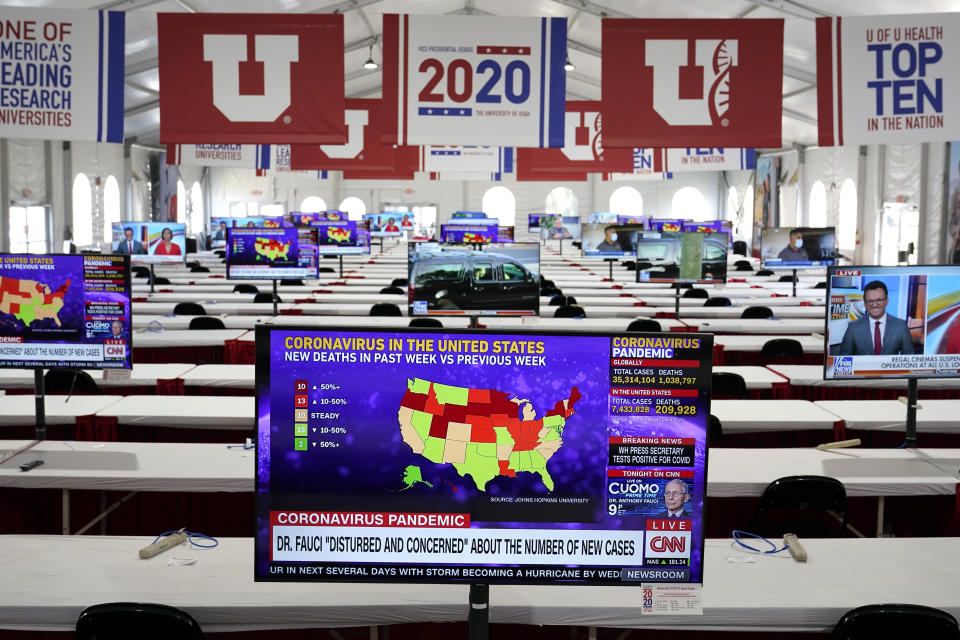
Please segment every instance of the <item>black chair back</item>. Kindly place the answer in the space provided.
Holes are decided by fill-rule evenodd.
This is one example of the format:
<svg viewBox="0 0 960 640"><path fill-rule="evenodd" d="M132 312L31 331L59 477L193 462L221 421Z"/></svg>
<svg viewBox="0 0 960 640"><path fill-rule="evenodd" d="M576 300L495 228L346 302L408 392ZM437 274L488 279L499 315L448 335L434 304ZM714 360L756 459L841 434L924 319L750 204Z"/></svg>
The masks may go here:
<svg viewBox="0 0 960 640"><path fill-rule="evenodd" d="M259 294L259 289L255 285L247 283L241 283L234 286L233 292L238 293L248 293Z"/></svg>
<svg viewBox="0 0 960 640"><path fill-rule="evenodd" d="M578 304L576 298L572 296L565 296L561 294L557 294L552 297L549 303L549 306L555 306L574 305Z"/></svg>
<svg viewBox="0 0 960 640"><path fill-rule="evenodd" d="M737 255L741 255L746 256L747 252L747 242L740 240L732 242L732 252Z"/></svg>
<svg viewBox="0 0 960 640"><path fill-rule="evenodd" d="M255 294L253 301L255 303L273 303L275 298L277 303L283 302L279 295L274 296L273 292L263 292Z"/></svg>
<svg viewBox="0 0 960 640"><path fill-rule="evenodd" d="M402 316L403 314L398 305L390 303L376 303L370 308L369 315L372 316Z"/></svg>
<svg viewBox="0 0 960 640"><path fill-rule="evenodd" d="M176 608L166 605L143 603L107 603L87 607L77 619L75 638L79 640L127 640L134 637L140 640L203 640L205 637L198 623L188 614Z"/></svg>
<svg viewBox="0 0 960 640"><path fill-rule="evenodd" d="M281 279L279 283L280 286L303 286L304 284L301 279Z"/></svg>
<svg viewBox="0 0 960 640"><path fill-rule="evenodd" d="M396 287L404 287L408 286L408 278L396 278L391 281L391 286Z"/></svg>
<svg viewBox="0 0 960 640"><path fill-rule="evenodd" d="M625 330L631 332L662 332L662 325L656 320L644 318L632 320Z"/></svg>
<svg viewBox="0 0 960 640"><path fill-rule="evenodd" d="M813 288L818 289L826 289L828 284L824 281L820 281L815 284Z"/></svg>
<svg viewBox="0 0 960 640"><path fill-rule="evenodd" d="M925 640L960 640L960 628L956 619L947 612L926 606L909 604L878 604L859 607L847 612L834 627L829 638L833 640L872 640L894 638L921 638Z"/></svg>
<svg viewBox="0 0 960 640"><path fill-rule="evenodd" d="M773 312L769 307L763 306L752 306L745 308L741 314L741 318L746 319L766 319L774 316Z"/></svg>
<svg viewBox="0 0 960 640"><path fill-rule="evenodd" d="M554 287L546 286L541 286L540 295L544 297L553 297L562 294L561 290Z"/></svg>
<svg viewBox="0 0 960 640"><path fill-rule="evenodd" d="M803 349L802 345L798 340L790 338L774 338L765 342L760 351L760 357L762 364L772 364L775 362L782 364L801 364L803 359ZM789 362L785 360L789 358Z"/></svg>
<svg viewBox="0 0 960 640"><path fill-rule="evenodd" d="M141 278L150 278L150 268L140 265L131 265L131 271L134 277Z"/></svg>
<svg viewBox="0 0 960 640"><path fill-rule="evenodd" d="M812 475L782 477L775 480L767 486L754 512L754 519L749 530L760 535L781 537L786 533L794 533L803 538L842 537L846 524L846 495L844 485L836 478Z"/></svg>
<svg viewBox="0 0 960 640"><path fill-rule="evenodd" d="M190 267L190 271L193 273L209 273L210 269L202 265L196 264Z"/></svg>
<svg viewBox="0 0 960 640"><path fill-rule="evenodd" d="M152 283L155 285L169 285L172 283L168 278L159 276L152 279Z"/></svg>
<svg viewBox="0 0 960 640"><path fill-rule="evenodd" d="M732 301L727 297L718 296L716 297L711 297L706 300L704 304L705 307L727 307L732 306Z"/></svg>
<svg viewBox="0 0 960 640"><path fill-rule="evenodd" d="M753 269L752 264L747 260L738 260L734 262L735 270L740 271L752 271Z"/></svg>
<svg viewBox="0 0 960 640"><path fill-rule="evenodd" d="M773 276L774 272L770 270L764 269L757 271L755 275L760 276Z"/></svg>
<svg viewBox="0 0 960 640"><path fill-rule="evenodd" d="M780 282L784 282L791 283L794 281L794 277L791 273L790 275L784 275L780 276L779 281Z"/></svg>
<svg viewBox="0 0 960 640"><path fill-rule="evenodd" d="M221 319L213 316L197 316L192 318L188 328L191 330L221 330L225 329L225 325Z"/></svg>
<svg viewBox="0 0 960 640"><path fill-rule="evenodd" d="M683 298L687 298L706 299L709 297L707 290L703 289L694 288L690 288L685 291L682 295Z"/></svg>
<svg viewBox="0 0 960 640"><path fill-rule="evenodd" d="M748 394L744 378L740 374L729 372L718 372L714 371L712 374L712 384L711 397L715 399L748 399Z"/></svg>
<svg viewBox="0 0 960 640"><path fill-rule="evenodd" d="M226 251L224 250L216 250L213 252L217 257L225 259L226 257Z"/></svg>
<svg viewBox="0 0 960 640"><path fill-rule="evenodd" d="M330 267L319 267L318 269L318 273L335 273L334 269Z"/></svg>
<svg viewBox="0 0 960 640"><path fill-rule="evenodd" d="M406 292L399 287L395 286L390 286L382 288L379 292L380 294L399 295L404 295Z"/></svg>
<svg viewBox="0 0 960 640"><path fill-rule="evenodd" d="M61 369L49 369L44 375L44 383L45 393L59 395L102 395L102 391L90 374L80 369L65 368Z"/></svg>
<svg viewBox="0 0 960 640"><path fill-rule="evenodd" d="M193 315L197 316L206 314L205 308L201 304L193 302L181 302L176 304L173 311L174 315Z"/></svg>
<svg viewBox="0 0 960 640"><path fill-rule="evenodd" d="M554 318L585 318L586 316L585 310L581 306L573 305L565 305L557 307L554 313Z"/></svg>
<svg viewBox="0 0 960 640"><path fill-rule="evenodd" d="M409 327L442 328L443 324L439 319L426 317L419 317L411 319L408 325Z"/></svg>

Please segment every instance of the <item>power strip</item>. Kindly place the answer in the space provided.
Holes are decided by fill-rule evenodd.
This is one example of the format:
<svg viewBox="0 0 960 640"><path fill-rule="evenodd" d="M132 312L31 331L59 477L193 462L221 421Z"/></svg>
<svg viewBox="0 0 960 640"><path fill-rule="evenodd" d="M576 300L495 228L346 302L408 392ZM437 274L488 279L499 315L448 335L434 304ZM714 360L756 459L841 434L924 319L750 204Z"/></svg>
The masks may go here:
<svg viewBox="0 0 960 640"><path fill-rule="evenodd" d="M790 553L796 562L805 563L807 560L807 554L804 548L800 545L797 534L789 533L784 535L784 542L787 546Z"/></svg>
<svg viewBox="0 0 960 640"><path fill-rule="evenodd" d="M178 532L163 537L151 544L139 550L139 557L142 559L148 559L168 549L183 543L187 540L188 536L186 533Z"/></svg>

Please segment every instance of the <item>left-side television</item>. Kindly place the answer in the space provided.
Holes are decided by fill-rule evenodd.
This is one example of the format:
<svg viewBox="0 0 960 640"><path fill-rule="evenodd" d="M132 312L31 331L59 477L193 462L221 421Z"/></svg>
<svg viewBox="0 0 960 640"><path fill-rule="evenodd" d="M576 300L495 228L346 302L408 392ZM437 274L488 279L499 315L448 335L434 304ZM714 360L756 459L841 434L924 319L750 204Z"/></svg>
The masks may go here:
<svg viewBox="0 0 960 640"><path fill-rule="evenodd" d="M0 368L71 368L94 369L131 368L132 347L130 257L123 255L74 255L0 254Z"/></svg>
<svg viewBox="0 0 960 640"><path fill-rule="evenodd" d="M184 223L158 222L139 222L128 221L112 223L111 253L130 256L131 263L184 263L186 254L185 239L186 230Z"/></svg>
<svg viewBox="0 0 960 640"><path fill-rule="evenodd" d="M228 279L312 279L318 277L318 230L314 227L291 227L228 229L226 249L226 275Z"/></svg>

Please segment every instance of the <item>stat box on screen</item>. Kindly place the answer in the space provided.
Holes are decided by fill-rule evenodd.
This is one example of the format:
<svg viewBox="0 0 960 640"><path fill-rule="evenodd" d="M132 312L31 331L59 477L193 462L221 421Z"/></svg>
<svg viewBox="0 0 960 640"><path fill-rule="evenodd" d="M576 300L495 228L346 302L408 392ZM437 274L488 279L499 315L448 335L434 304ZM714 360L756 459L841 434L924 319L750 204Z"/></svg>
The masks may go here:
<svg viewBox="0 0 960 640"><path fill-rule="evenodd" d="M342 581L639 585L643 582L702 582L708 422L710 407L712 335L492 332L434 329L357 330L352 328L258 327L256 331L257 459L255 579L266 581Z"/></svg>

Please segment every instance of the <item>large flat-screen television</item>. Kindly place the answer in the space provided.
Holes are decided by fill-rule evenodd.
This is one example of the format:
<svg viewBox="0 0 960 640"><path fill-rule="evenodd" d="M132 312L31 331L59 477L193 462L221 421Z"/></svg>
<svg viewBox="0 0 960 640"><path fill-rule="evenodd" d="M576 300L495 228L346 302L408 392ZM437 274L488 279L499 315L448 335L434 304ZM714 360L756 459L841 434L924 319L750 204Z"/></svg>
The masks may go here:
<svg viewBox="0 0 960 640"><path fill-rule="evenodd" d="M618 222L618 217L616 213L608 212L596 212L588 214L586 223L614 223Z"/></svg>
<svg viewBox="0 0 960 640"><path fill-rule="evenodd" d="M312 222L316 221L327 220L326 212L311 212L307 213L297 212L292 212L289 214L292 222L295 226L309 226Z"/></svg>
<svg viewBox="0 0 960 640"><path fill-rule="evenodd" d="M729 234L725 232L664 232L646 231L637 234L637 258L636 282L672 282L708 284L725 282L727 270L727 255L729 247Z"/></svg>
<svg viewBox="0 0 960 640"><path fill-rule="evenodd" d="M131 256L131 263L184 263L186 251L185 242L185 224L168 222L138 222L129 221L112 223L112 232L111 253Z"/></svg>
<svg viewBox="0 0 960 640"><path fill-rule="evenodd" d="M633 224L644 225L646 218L642 215L617 215L617 222L621 224Z"/></svg>
<svg viewBox="0 0 960 640"><path fill-rule="evenodd" d="M515 226L497 226L497 242L515 242Z"/></svg>
<svg viewBox="0 0 960 640"><path fill-rule="evenodd" d="M236 227L263 227L265 218L261 217L228 217L220 216L211 218L209 235L211 248L223 248L226 244L226 229Z"/></svg>
<svg viewBox="0 0 960 640"><path fill-rule="evenodd" d="M550 333L546 332L286 327L259 325L256 329L256 472L255 581L329 581L583 584L636 586L651 582L702 583L712 335L694 334Z"/></svg>
<svg viewBox="0 0 960 640"><path fill-rule="evenodd" d="M679 219L652 219L647 221L647 226L649 230L654 231L678 232L683 231L683 224L690 222L689 220Z"/></svg>
<svg viewBox="0 0 960 640"><path fill-rule="evenodd" d="M126 255L76 255L0 254L0 368L71 368L94 369L132 368L130 257Z"/></svg>
<svg viewBox="0 0 960 640"><path fill-rule="evenodd" d="M336 221L320 220L311 222L310 226L316 229L318 234L317 242L318 246L318 252L322 255L346 255L367 254L371 252L369 233L364 222L352 221Z"/></svg>
<svg viewBox="0 0 960 640"><path fill-rule="evenodd" d="M804 227L781 227L761 229L761 260L763 268L776 269L798 269L819 268L836 264L837 254L835 227L814 228Z"/></svg>
<svg viewBox="0 0 960 640"><path fill-rule="evenodd" d="M317 229L313 227L291 227L269 228L243 228L229 229L226 251L226 274L228 279L301 279L318 277L318 264Z"/></svg>
<svg viewBox="0 0 960 640"><path fill-rule="evenodd" d="M532 232L539 232L541 227L541 220L546 216L551 214L541 213L529 213L528 216L528 230Z"/></svg>
<svg viewBox="0 0 960 640"><path fill-rule="evenodd" d="M538 315L539 309L540 275L538 242L493 243L477 245L464 245L429 242L413 242L408 244L408 296L411 315Z"/></svg>
<svg viewBox="0 0 960 640"><path fill-rule="evenodd" d="M925 266L884 267L878 266L829 267L827 274L827 298L825 378L892 378L959 377L960 371L960 264Z"/></svg>
<svg viewBox="0 0 960 640"><path fill-rule="evenodd" d="M495 222L494 224L447 224L441 225L440 238L440 242L453 243L485 243L496 242L498 239L498 226Z"/></svg>
<svg viewBox="0 0 960 640"><path fill-rule="evenodd" d="M368 222L371 236L376 237L398 237L402 235L402 216L410 214L390 213L369 213L363 215L361 219Z"/></svg>
<svg viewBox="0 0 960 640"><path fill-rule="evenodd" d="M579 240L581 237L581 224L578 216L564 216L557 214L546 214L541 217L540 224L540 234L542 240L565 239Z"/></svg>
<svg viewBox="0 0 960 640"><path fill-rule="evenodd" d="M621 224L614 223L589 223L582 225L582 254L586 257L605 257L609 258L624 257L632 257L636 254L637 240L638 234L643 232L643 225L631 224Z"/></svg>

